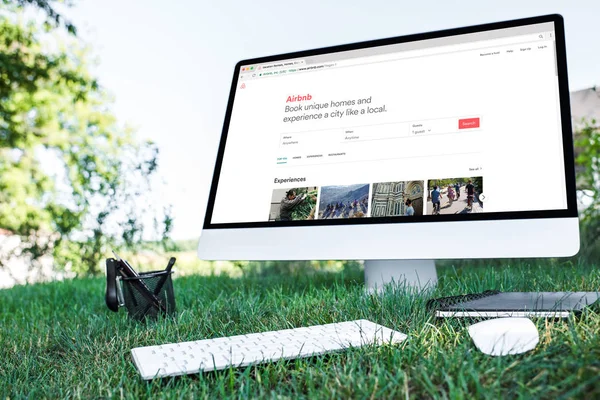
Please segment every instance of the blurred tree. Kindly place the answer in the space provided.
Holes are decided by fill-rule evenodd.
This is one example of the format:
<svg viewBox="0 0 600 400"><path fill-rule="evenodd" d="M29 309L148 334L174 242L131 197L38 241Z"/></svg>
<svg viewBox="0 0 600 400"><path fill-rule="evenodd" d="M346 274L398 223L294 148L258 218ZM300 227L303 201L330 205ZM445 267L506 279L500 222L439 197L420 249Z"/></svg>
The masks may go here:
<svg viewBox="0 0 600 400"><path fill-rule="evenodd" d="M45 13L46 17L44 24L47 29L56 28L63 26L66 30L72 34L76 35L76 27L69 21L65 20L63 16L58 12L56 10L55 5L60 2L66 6L71 6L73 2L66 0L2 0L2 4L12 10L18 9L22 9L28 6L39 9Z"/></svg>
<svg viewBox="0 0 600 400"><path fill-rule="evenodd" d="M53 30L64 28L74 34L75 28L51 8L52 0L2 0L6 8L0 16L0 226L21 237L21 245L17 252L30 255L33 261L45 254L52 254L58 267L71 266L75 272L96 273L108 247L132 247L141 241L148 215L154 215L151 203L144 196L150 193L151 177L157 168L158 150L154 143L137 141L132 130L119 124L109 110L109 99L89 72L87 65L87 50L78 44L74 36L66 43L61 43L51 34ZM21 9L27 5L37 6L46 13L48 20L42 26L33 22L23 23ZM159 222L154 216L154 227L165 240L173 222L166 209Z"/></svg>
<svg viewBox="0 0 600 400"><path fill-rule="evenodd" d="M483 179L480 175L479 177L473 177L472 179L472 183L474 184L476 192L481 193L483 193Z"/></svg>
<svg viewBox="0 0 600 400"><path fill-rule="evenodd" d="M577 156L575 162L578 169L577 180L578 192L580 199L581 236L582 244L580 254L585 257L595 261L599 260L600 254L600 134L600 126L595 119L590 121L584 121L583 128L578 131L575 136L575 146Z"/></svg>

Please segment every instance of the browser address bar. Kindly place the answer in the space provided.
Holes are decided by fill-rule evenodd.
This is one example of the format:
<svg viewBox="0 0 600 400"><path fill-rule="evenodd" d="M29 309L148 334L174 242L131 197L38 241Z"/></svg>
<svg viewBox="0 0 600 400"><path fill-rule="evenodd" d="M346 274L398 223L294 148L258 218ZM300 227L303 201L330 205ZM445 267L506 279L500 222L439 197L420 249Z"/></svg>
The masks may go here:
<svg viewBox="0 0 600 400"><path fill-rule="evenodd" d="M360 57L317 63L306 64L292 67L284 66L263 72L264 78L273 75L277 75L301 72L306 72L337 67L342 67L381 62L392 61L410 58L464 51L493 48L522 44L537 43L554 40L550 32L540 32L536 33L495 39L486 39L463 43L444 45L422 49L412 50L407 50L378 55L368 55Z"/></svg>

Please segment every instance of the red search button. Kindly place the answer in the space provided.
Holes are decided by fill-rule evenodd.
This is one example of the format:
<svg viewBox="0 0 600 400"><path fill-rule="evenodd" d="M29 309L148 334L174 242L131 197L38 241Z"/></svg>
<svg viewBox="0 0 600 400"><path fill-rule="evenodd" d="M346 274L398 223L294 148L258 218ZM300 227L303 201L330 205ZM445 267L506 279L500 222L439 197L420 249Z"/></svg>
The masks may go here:
<svg viewBox="0 0 600 400"><path fill-rule="evenodd" d="M479 128L480 126L480 118L468 118L464 119L459 119L458 122L458 128L461 129Z"/></svg>

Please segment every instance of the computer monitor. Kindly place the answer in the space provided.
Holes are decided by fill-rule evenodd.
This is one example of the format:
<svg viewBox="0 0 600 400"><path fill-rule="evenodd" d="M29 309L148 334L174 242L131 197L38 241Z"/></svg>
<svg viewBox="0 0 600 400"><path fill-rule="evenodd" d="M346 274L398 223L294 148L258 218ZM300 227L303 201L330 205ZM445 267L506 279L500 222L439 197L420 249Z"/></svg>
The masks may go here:
<svg viewBox="0 0 600 400"><path fill-rule="evenodd" d="M580 249L563 19L560 15L544 16L343 45L240 61L235 68L198 254L201 259L250 260L345 259L366 260L367 286L382 285L412 270L420 283L435 281L434 259L447 258L557 257L574 255ZM407 263L374 260L421 260Z"/></svg>

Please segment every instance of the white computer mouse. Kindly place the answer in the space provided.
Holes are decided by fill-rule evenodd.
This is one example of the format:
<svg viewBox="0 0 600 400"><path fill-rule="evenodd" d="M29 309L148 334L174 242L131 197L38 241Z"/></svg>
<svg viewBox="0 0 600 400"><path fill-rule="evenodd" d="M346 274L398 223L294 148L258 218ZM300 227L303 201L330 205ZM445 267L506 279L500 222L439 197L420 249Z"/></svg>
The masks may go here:
<svg viewBox="0 0 600 400"><path fill-rule="evenodd" d="M508 317L488 320L471 325L468 329L470 335L477 348L483 353L494 356L498 356L520 354L531 350L535 348L539 341L539 334L537 329L533 322L527 318L518 318Z"/></svg>

